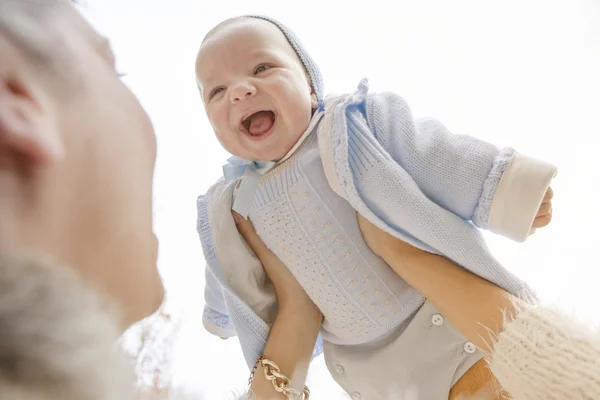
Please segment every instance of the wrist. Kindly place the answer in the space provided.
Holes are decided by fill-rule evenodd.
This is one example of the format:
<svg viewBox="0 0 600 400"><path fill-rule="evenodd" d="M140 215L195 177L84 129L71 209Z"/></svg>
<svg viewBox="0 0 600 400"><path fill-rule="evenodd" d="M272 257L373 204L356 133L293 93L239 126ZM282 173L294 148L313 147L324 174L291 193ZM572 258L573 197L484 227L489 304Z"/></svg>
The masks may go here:
<svg viewBox="0 0 600 400"><path fill-rule="evenodd" d="M279 311L270 332L263 354L266 359L276 363L279 371L290 380L289 388L302 391L305 387L308 370L321 325L320 312L307 308L293 308L289 302L290 306L279 307ZM255 381L250 386L259 399L268 398L285 398L286 396L278 395L273 388L272 383L260 367Z"/></svg>

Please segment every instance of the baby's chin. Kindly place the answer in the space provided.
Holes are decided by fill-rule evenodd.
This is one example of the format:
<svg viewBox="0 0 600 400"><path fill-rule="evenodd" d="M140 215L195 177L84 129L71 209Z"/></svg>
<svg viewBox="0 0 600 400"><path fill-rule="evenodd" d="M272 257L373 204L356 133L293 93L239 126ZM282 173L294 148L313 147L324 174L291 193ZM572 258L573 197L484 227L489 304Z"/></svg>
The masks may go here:
<svg viewBox="0 0 600 400"><path fill-rule="evenodd" d="M277 153L271 152L255 152L257 153L250 154L243 157L242 158L253 161L268 161L277 162L284 158L284 156L288 153L286 152L275 152Z"/></svg>
<svg viewBox="0 0 600 400"><path fill-rule="evenodd" d="M284 146L277 146L277 148L264 149L251 152L251 153L246 155L246 157L242 157L250 160L259 161L272 161L277 162L281 160L292 150L299 138L294 141L294 142L287 144Z"/></svg>

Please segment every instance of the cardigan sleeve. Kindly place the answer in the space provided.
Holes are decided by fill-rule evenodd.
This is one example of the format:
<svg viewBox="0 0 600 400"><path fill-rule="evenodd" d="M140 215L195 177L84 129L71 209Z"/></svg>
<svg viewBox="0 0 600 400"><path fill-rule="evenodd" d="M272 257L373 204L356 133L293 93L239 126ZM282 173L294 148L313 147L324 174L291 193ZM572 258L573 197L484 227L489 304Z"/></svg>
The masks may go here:
<svg viewBox="0 0 600 400"><path fill-rule="evenodd" d="M209 269L205 267L205 276L206 280L204 292L205 305L203 312L203 326L209 333L224 338L234 337L236 334L229 317L226 304L224 299L222 287L214 277Z"/></svg>
<svg viewBox="0 0 600 400"><path fill-rule="evenodd" d="M408 105L400 96L389 92L371 95L367 98L365 111L368 125L378 141L390 155L413 179L423 193L434 202L475 225L518 241L526 239L545 193L557 169L552 165L516 152L510 148L501 148L471 136L451 133L439 120L431 118L414 118Z"/></svg>

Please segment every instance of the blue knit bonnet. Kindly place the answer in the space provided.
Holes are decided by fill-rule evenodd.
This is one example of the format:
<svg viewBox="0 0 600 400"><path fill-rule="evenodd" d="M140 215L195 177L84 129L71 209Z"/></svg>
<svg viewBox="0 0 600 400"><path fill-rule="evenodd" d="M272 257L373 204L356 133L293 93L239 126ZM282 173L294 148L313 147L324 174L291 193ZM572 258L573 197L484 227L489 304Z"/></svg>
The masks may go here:
<svg viewBox="0 0 600 400"><path fill-rule="evenodd" d="M293 31L278 21L270 17L259 15L243 15L247 18L254 18L267 21L275 25L284 35L300 59L310 77L312 87L317 99L319 110L323 110L324 104L324 87L322 75L317 65L308 53L298 37L297 37Z"/></svg>

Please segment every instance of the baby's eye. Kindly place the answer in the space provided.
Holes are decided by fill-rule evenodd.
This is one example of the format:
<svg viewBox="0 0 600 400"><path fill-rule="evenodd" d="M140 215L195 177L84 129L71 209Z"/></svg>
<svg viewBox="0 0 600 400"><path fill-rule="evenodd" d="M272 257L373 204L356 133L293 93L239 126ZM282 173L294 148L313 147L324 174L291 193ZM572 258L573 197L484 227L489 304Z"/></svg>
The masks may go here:
<svg viewBox="0 0 600 400"><path fill-rule="evenodd" d="M216 88L211 92L210 97L211 98L212 98L223 90L225 89L222 87L218 87Z"/></svg>
<svg viewBox="0 0 600 400"><path fill-rule="evenodd" d="M261 65L256 68L254 73L257 74L264 71L268 70L270 67L267 65Z"/></svg>

